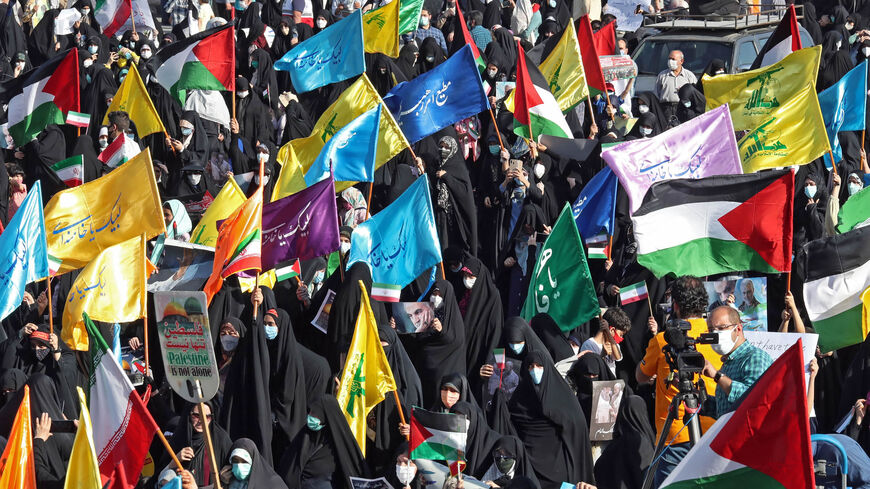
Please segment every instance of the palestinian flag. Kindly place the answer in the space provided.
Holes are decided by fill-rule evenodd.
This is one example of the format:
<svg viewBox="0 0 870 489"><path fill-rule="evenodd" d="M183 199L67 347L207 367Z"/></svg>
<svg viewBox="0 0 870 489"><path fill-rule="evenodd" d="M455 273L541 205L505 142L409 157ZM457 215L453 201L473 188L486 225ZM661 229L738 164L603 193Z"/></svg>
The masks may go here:
<svg viewBox="0 0 870 489"><path fill-rule="evenodd" d="M8 104L8 131L18 146L23 146L34 138L47 126L53 124L65 124L68 112L80 110L79 89L79 72L78 51L74 48L63 55L56 56L38 67L0 85L0 99Z"/></svg>
<svg viewBox="0 0 870 489"><path fill-rule="evenodd" d="M462 41L458 42L454 41L451 46L450 54L457 52L466 44L471 46L472 53L479 72L483 72L486 68L486 64L483 60L478 47L471 36L467 26L466 21L460 7L457 2L456 7L456 16L454 16L454 33L460 31L463 33Z"/></svg>
<svg viewBox="0 0 870 489"><path fill-rule="evenodd" d="M616 39L615 22L610 22L597 31L593 33L593 38L595 51L598 56L611 56L616 54Z"/></svg>
<svg viewBox="0 0 870 489"><path fill-rule="evenodd" d="M592 98L596 95L606 93L606 85L596 49L595 36L592 30L590 20L588 14L580 18L577 35L587 84Z"/></svg>
<svg viewBox="0 0 870 489"><path fill-rule="evenodd" d="M600 234L587 239L585 242L587 246L587 259L608 259L609 251L609 236L606 234Z"/></svg>
<svg viewBox="0 0 870 489"><path fill-rule="evenodd" d="M648 290L645 281L644 281L620 288L619 294L621 304L624 305L646 299L648 296Z"/></svg>
<svg viewBox="0 0 870 489"><path fill-rule="evenodd" d="M443 460L454 461L463 460L466 449L467 429L467 418L463 415L444 413L435 413L414 407L410 424L410 455L411 459Z"/></svg>
<svg viewBox="0 0 870 489"><path fill-rule="evenodd" d="M151 442L157 430L157 426L127 376L121 368L99 331L87 315L82 314L90 339L91 365L89 389L89 407L92 419L99 421L93 424L93 440L103 486L109 479L121 477L129 481L138 481ZM121 468L122 472L118 474L116 468Z"/></svg>
<svg viewBox="0 0 870 489"><path fill-rule="evenodd" d="M300 264L298 258L290 264L286 266L275 269L276 278L276 282L280 282L291 278L300 276L301 274Z"/></svg>
<svg viewBox="0 0 870 489"><path fill-rule="evenodd" d="M661 489L727 489L739 488L766 489L814 489L815 485L803 363L802 341L800 339L772 364L747 394L736 410L721 417L708 430L661 485ZM788 456L770 456L785 451Z"/></svg>
<svg viewBox="0 0 870 489"><path fill-rule="evenodd" d="M183 90L199 89L235 91L235 55L232 22L225 25L198 33L186 39L169 44L154 55L149 63L158 82L174 96Z"/></svg>
<svg viewBox="0 0 870 489"><path fill-rule="evenodd" d="M394 284L374 283L372 284L371 299L383 302L399 302L402 287Z"/></svg>
<svg viewBox="0 0 870 489"><path fill-rule="evenodd" d="M838 214L838 220L837 231L841 233L847 232L857 228L870 225L870 186L849 197L847 201L842 205Z"/></svg>
<svg viewBox="0 0 870 489"><path fill-rule="evenodd" d="M825 352L862 342L867 337L862 327L862 306L861 295L870 285L870 227L861 227L846 233L811 241L800 250L796 258L797 274L804 279L803 294L806 310L815 332L819 334L819 347Z"/></svg>
<svg viewBox="0 0 870 489"><path fill-rule="evenodd" d="M111 168L117 168L141 152L141 149L135 141L124 133L120 133L100 154L97 159Z"/></svg>
<svg viewBox="0 0 870 489"><path fill-rule="evenodd" d="M767 273L789 272L791 268L792 243L794 176L791 169L741 175L727 175L696 179L679 179L655 183L650 187L640 207L633 215L634 231L638 244L637 261L659 277L667 274L705 276L724 272L752 270Z"/></svg>
<svg viewBox="0 0 870 489"><path fill-rule="evenodd" d="M548 82L527 55L518 42L517 47L521 54L518 58L517 69L517 77L514 100L514 133L525 138L534 139L543 134L567 138L572 138L572 133L555 98L549 90Z"/></svg>
<svg viewBox="0 0 870 489"><path fill-rule="evenodd" d="M76 155L63 160L53 165L51 168L68 187L75 187L83 183L83 155Z"/></svg>
<svg viewBox="0 0 870 489"><path fill-rule="evenodd" d="M776 29L767 40L753 62L749 69L753 70L779 62L789 54L802 48L798 25L794 5L789 5L784 16Z"/></svg>

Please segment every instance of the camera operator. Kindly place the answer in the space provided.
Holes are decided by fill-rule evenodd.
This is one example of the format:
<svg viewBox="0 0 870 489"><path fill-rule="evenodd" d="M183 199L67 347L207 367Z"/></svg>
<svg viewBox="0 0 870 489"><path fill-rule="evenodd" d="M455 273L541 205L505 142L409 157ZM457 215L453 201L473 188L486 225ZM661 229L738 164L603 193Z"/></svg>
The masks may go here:
<svg viewBox="0 0 870 489"><path fill-rule="evenodd" d="M638 365L635 372L638 383L650 382L655 377L655 416L657 437L666 436L666 446L656 469L653 487L657 488L684 457L691 447L688 428L683 429L684 406L680 404L678 415L672 423L668 433L661 434L668 415L668 410L672 400L679 392L675 384L676 377L670 378L671 370L666 360L663 349L666 345L664 332L659 332L650 340L644 358ZM676 279L671 287L671 295L673 303L673 314L676 318L688 321L691 325L688 335L695 338L707 331L707 325L703 317L708 303L706 290L701 280L692 276L683 276ZM721 366L720 356L715 353L709 345L698 345L697 350L715 367ZM716 420L707 416L699 416L701 431L706 431ZM712 380L701 377L710 396L714 394L715 385Z"/></svg>
<svg viewBox="0 0 870 489"><path fill-rule="evenodd" d="M719 335L719 343L710 345L717 354L722 355L722 366L719 370L708 360L701 374L714 380L716 384L716 418L736 409L743 396L761 376L771 364L772 360L766 352L746 341L739 312L730 306L720 306L712 311L707 320L709 331Z"/></svg>

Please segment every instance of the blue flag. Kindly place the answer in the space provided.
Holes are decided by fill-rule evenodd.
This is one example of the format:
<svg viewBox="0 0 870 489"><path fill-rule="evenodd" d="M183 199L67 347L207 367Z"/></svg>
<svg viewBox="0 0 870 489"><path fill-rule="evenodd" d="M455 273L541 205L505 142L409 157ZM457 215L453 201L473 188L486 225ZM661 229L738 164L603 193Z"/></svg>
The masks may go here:
<svg viewBox="0 0 870 489"><path fill-rule="evenodd" d="M289 72L293 86L298 93L307 92L328 84L338 82L365 72L364 45L361 8L352 14L340 21L328 27L316 35L296 45L274 64L275 69Z"/></svg>
<svg viewBox="0 0 870 489"><path fill-rule="evenodd" d="M436 228L427 175L422 175L392 203L384 209L357 227L353 232L347 268L358 262L368 263L371 269L373 282L404 287L421 274L442 261L441 248Z"/></svg>
<svg viewBox="0 0 870 489"><path fill-rule="evenodd" d="M867 82L867 60L864 61L845 75L835 84L819 93L818 98L833 156L835 161L839 161L843 158L837 134L842 131L855 131L865 129ZM826 166L830 168L832 164L828 155L824 157Z"/></svg>
<svg viewBox="0 0 870 489"><path fill-rule="evenodd" d="M572 213L579 232L583 239L589 239L603 231L612 235L615 210L618 179L609 167L605 167L596 174L585 186L572 206Z"/></svg>
<svg viewBox="0 0 870 489"><path fill-rule="evenodd" d="M6 258L0 269L0 290L5 291L0 306L0 319L4 318L21 305L26 285L49 276L46 234L42 203L41 182L37 181L30 190L21 205L0 236L0 255Z"/></svg>
<svg viewBox="0 0 870 489"><path fill-rule="evenodd" d="M456 122L477 114L489 108L489 102L483 89L481 79L470 46L466 45L443 63L432 70L419 76L408 82L403 82L395 86L384 99L384 103L393 115L410 143L416 142Z"/></svg>
<svg viewBox="0 0 870 489"><path fill-rule="evenodd" d="M310 186L328 177L332 166L335 181L362 182L373 182L375 167L375 160L381 115L382 103L374 108L369 110L356 118L339 130L325 145L312 165L304 176L306 185Z"/></svg>

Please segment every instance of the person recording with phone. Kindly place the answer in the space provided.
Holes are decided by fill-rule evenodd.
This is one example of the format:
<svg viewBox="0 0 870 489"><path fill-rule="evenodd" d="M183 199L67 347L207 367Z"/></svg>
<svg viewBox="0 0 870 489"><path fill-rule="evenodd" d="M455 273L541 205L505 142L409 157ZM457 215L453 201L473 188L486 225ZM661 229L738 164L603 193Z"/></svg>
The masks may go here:
<svg viewBox="0 0 870 489"><path fill-rule="evenodd" d="M773 362L770 356L763 350L746 341L739 312L730 306L720 306L712 311L707 320L709 332L718 334L718 343L710 345L715 352L722 356L722 365L720 370L707 360L702 375L713 380L716 384L716 418L737 408L743 396L761 376Z"/></svg>

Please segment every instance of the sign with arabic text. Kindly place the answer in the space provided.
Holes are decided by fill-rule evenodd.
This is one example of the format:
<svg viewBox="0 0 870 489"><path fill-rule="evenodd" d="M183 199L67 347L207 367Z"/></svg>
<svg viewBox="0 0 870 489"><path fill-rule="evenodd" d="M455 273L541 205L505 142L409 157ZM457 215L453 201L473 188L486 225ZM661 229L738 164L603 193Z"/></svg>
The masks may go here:
<svg viewBox="0 0 870 489"><path fill-rule="evenodd" d="M209 325L207 304L205 292L193 292L175 291L154 293L154 304L158 334L166 375L171 387L176 393L189 402L198 403L210 400L217 392L220 382Z"/></svg>

